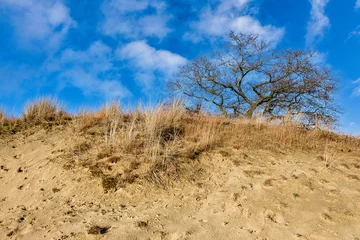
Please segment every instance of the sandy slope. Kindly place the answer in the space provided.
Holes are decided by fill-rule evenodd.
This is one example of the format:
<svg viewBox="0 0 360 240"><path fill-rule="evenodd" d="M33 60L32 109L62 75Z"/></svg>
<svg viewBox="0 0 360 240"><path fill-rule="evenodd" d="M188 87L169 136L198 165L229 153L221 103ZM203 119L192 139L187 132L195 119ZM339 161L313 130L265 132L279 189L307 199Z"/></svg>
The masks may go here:
<svg viewBox="0 0 360 240"><path fill-rule="evenodd" d="M360 156L350 153L338 154L326 162L318 158L319 153L274 153L259 151L228 149L216 150L201 156L199 172L193 181L182 181L165 190L155 188L151 185L135 183L113 193L104 194L100 180L90 176L88 170L79 167L71 170L65 170L59 158L72 144L67 133L59 131L47 133L43 130L27 137L21 134L17 134L11 137L0 137L0 239L204 239L360 239ZM88 234L89 229L93 226L110 227L105 234Z"/></svg>

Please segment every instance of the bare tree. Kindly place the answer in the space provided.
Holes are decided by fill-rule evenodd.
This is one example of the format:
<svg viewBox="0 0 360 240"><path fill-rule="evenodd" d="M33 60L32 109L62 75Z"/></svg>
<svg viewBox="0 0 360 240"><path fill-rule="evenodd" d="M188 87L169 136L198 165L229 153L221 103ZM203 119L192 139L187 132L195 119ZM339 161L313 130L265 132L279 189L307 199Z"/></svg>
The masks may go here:
<svg viewBox="0 0 360 240"><path fill-rule="evenodd" d="M334 103L333 95L336 90L337 81L329 68L320 62L316 52L297 50L276 50L268 43L259 39L258 35L248 34L236 34L232 32L228 35L230 40L221 51L217 51L209 55L204 55L181 67L175 79L169 82L170 88L192 98L211 103L224 115L251 117L257 112L271 118L282 117L288 114L300 114L304 117L303 121L312 126L319 121L328 124L336 123L338 108Z"/></svg>

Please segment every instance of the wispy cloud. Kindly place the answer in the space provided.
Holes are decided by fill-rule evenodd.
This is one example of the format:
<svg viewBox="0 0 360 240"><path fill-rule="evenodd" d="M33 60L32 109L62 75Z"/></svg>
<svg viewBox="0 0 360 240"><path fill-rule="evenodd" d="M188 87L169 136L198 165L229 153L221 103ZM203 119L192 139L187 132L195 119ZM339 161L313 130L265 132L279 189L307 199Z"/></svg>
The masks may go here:
<svg viewBox="0 0 360 240"><path fill-rule="evenodd" d="M33 0L2 0L0 3L0 9L3 8L5 13L10 19L17 37L17 40L20 46L27 49L38 50L42 51L42 50L54 52L58 50L69 29L77 24L73 20L70 16L69 10L61 1L51 0L31 1Z"/></svg>
<svg viewBox="0 0 360 240"><path fill-rule="evenodd" d="M203 37L214 37L223 36L231 30L238 32L250 33L257 34L264 40L272 42L276 44L282 39L285 29L276 27L272 25L263 25L255 18L249 15L248 10L248 5L251 0L225 0L223 1L217 1L213 4L210 4L202 9L198 21L192 22L191 25L193 31L185 34L185 39L191 40L197 42L203 39Z"/></svg>
<svg viewBox="0 0 360 240"><path fill-rule="evenodd" d="M353 37L354 36L360 35L360 25L358 25L351 33L350 31L348 38L347 37L346 41ZM359 10L360 8L360 0L357 0L355 4L355 10Z"/></svg>
<svg viewBox="0 0 360 240"><path fill-rule="evenodd" d="M158 50L154 48L149 45L144 41L135 41L117 49L116 54L118 59L128 61L131 65L133 69L136 69L135 76L137 81L144 87L148 90L152 85L154 81L157 77L161 77L166 78L171 76L178 68L180 66L186 63L186 59L179 55L165 50Z"/></svg>
<svg viewBox="0 0 360 240"><path fill-rule="evenodd" d="M311 0L311 6L312 4L311 13L311 17L308 23L307 30L306 39L306 43L308 46L312 46L323 38L324 34L325 31L330 28L330 23L329 19L325 14L325 10L327 3L328 5L329 0Z"/></svg>
<svg viewBox="0 0 360 240"><path fill-rule="evenodd" d="M127 0L110 0L104 2L102 6L102 11L105 17L101 27L102 32L106 35L115 36L119 35L126 38L136 39L144 37L153 36L160 38L160 39L166 36L171 30L167 25L167 21L172 17L166 13L167 4L163 1L159 0L133 0L130 2Z"/></svg>
<svg viewBox="0 0 360 240"><path fill-rule="evenodd" d="M76 51L72 49L67 49L63 51L60 58L47 62L46 69L49 72L55 72L59 73L58 77L58 81L64 83L74 86L82 90L85 95L98 95L103 96L106 98L122 98L130 96L131 94L128 89L123 86L119 80L120 77L115 66L113 65L114 55L112 49L99 41L92 44L87 50L81 51Z"/></svg>
<svg viewBox="0 0 360 240"><path fill-rule="evenodd" d="M353 95L359 97L360 97L360 78L355 81L353 81L353 84L359 85L353 90Z"/></svg>
<svg viewBox="0 0 360 240"><path fill-rule="evenodd" d="M347 37L346 41L355 36L356 36L360 35L360 25L358 26L351 32L349 34L348 39Z"/></svg>

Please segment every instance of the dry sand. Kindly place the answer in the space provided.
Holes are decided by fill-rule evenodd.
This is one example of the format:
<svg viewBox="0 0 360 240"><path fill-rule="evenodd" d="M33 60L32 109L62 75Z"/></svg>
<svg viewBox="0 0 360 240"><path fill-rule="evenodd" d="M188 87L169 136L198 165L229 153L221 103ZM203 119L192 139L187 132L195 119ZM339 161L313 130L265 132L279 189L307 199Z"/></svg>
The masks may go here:
<svg viewBox="0 0 360 240"><path fill-rule="evenodd" d="M318 158L320 153L290 152L286 153L232 149L213 150L200 156L198 174L191 180L180 180L167 189L155 188L152 184L136 183L119 189L115 192L104 193L100 179L91 177L87 168L64 169L60 156L73 144L67 134L60 131L48 132L42 130L29 136L19 133L9 137L0 136L0 239L162 239L260 239L264 240L291 239L347 239L351 240L360 239L360 156L349 152L331 156L327 159Z"/></svg>

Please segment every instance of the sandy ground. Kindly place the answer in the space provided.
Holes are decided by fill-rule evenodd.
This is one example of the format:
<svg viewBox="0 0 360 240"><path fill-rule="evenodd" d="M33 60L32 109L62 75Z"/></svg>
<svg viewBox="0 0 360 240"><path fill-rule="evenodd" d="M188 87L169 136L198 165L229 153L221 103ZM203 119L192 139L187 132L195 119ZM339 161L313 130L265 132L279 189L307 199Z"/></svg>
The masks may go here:
<svg viewBox="0 0 360 240"><path fill-rule="evenodd" d="M202 167L193 181L181 181L164 190L145 183L136 183L114 192L104 193L99 179L91 177L87 169L81 168L66 170L59 158L71 143L65 134L40 132L27 137L18 133L10 138L0 137L0 239L175 239L275 239L347 239L351 240L360 239L360 157L350 153L337 154L326 160L318 158L320 153L274 153L263 151L224 149L202 155L199 161Z"/></svg>

